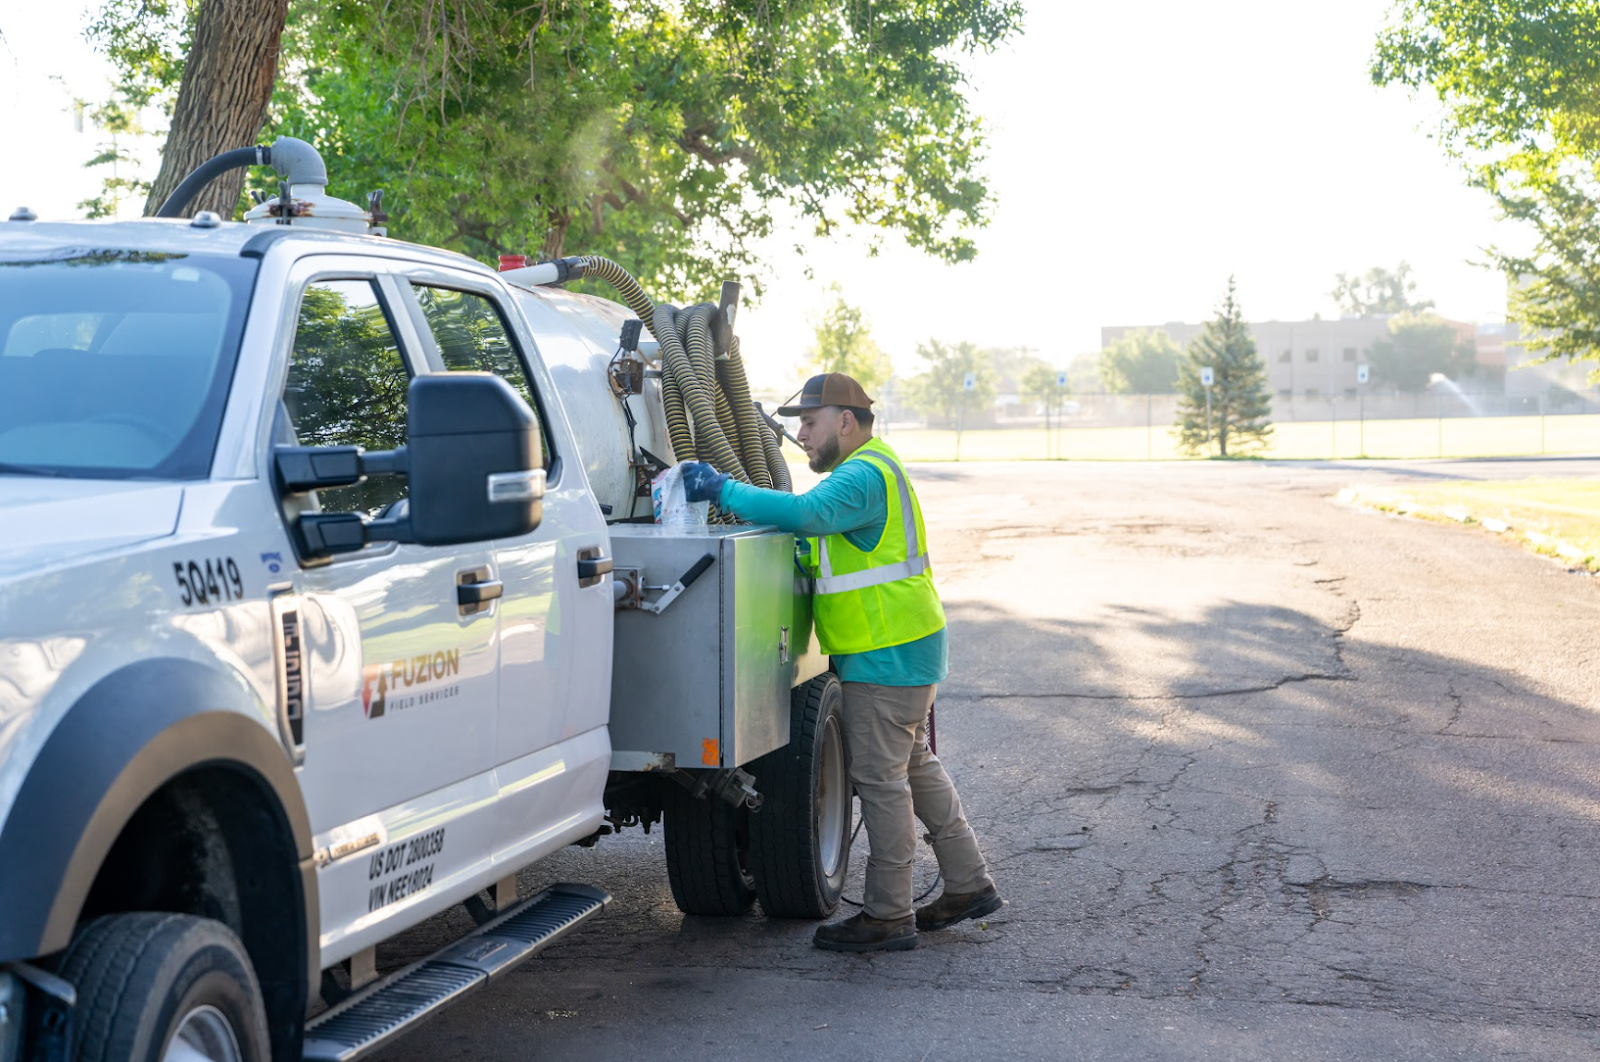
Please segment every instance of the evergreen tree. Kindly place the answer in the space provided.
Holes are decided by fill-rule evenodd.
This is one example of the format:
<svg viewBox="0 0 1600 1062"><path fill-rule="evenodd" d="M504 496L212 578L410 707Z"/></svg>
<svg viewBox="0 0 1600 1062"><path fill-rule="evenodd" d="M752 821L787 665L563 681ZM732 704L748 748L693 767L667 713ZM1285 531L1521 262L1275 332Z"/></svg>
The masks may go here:
<svg viewBox="0 0 1600 1062"><path fill-rule="evenodd" d="M1215 442L1219 456L1228 457L1230 444L1238 449L1266 446L1272 431L1267 371L1236 300L1234 279L1230 276L1226 295L1217 315L1191 343L1186 357L1179 365L1178 390L1180 394L1177 425L1180 448L1195 454ZM1202 369L1209 367L1213 372L1208 415L1207 390L1202 384Z"/></svg>

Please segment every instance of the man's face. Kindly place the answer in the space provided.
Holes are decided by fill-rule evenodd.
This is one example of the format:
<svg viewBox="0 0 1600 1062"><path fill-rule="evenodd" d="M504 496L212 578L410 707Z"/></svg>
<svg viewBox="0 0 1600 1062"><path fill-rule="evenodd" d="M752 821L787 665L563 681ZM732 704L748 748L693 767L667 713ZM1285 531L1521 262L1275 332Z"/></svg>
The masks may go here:
<svg viewBox="0 0 1600 1062"><path fill-rule="evenodd" d="M795 436L807 454L809 467L814 472L820 473L829 471L838 464L841 452L839 433L842 411L836 407L824 407L805 411L800 416L800 428Z"/></svg>

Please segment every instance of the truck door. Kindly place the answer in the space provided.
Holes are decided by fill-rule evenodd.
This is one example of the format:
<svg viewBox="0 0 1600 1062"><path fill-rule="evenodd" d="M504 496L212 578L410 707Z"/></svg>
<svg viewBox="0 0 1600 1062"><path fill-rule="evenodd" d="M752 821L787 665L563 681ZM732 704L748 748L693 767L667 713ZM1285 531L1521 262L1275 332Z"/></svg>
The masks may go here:
<svg viewBox="0 0 1600 1062"><path fill-rule="evenodd" d="M520 860L570 841L578 825L587 834L598 822L610 750L606 727L609 704L612 602L605 520L588 488L549 379L496 284L468 275L420 275L414 271L410 276L421 326L434 341L441 366L450 371L491 371L505 378L539 414L544 439L547 480L541 527L521 538L497 543L497 564L506 591L501 604L498 769L501 860Z"/></svg>
<svg viewBox="0 0 1600 1062"><path fill-rule="evenodd" d="M498 567L491 542L444 547L380 543L331 559L285 559L301 612L311 709L306 714L301 779L323 863L319 873L324 963L344 957L391 932L384 924L445 907L445 893L492 868L498 671L497 604L464 606L457 588L464 583L494 583ZM411 375L428 367L403 303L402 282L380 272L340 271L337 258L318 258L297 265L291 299L298 299L295 330L274 427L274 442L304 445L359 445L369 449L391 449L405 443L407 386ZM376 477L356 486L285 500L286 527L291 534L297 510L362 511L375 516L406 505L406 481L398 476Z"/></svg>

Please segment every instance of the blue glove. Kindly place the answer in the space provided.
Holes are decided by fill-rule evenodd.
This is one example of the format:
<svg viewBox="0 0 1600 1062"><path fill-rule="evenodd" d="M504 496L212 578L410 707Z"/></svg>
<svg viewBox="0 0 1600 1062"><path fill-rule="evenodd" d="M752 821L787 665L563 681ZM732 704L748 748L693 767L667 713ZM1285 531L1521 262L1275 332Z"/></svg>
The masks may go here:
<svg viewBox="0 0 1600 1062"><path fill-rule="evenodd" d="M723 484L730 478L728 474L718 472L708 463L696 461L683 463L683 479L687 497L690 502L718 502Z"/></svg>

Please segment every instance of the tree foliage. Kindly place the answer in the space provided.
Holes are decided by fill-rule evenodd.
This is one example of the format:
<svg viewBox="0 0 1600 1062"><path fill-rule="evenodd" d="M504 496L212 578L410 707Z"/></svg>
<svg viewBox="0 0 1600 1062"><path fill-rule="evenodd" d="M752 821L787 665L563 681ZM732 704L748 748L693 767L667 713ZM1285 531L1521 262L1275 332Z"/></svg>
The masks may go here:
<svg viewBox="0 0 1600 1062"><path fill-rule="evenodd" d="M1470 181L1493 196L1504 216L1527 224L1537 238L1531 253L1521 254L1490 248L1489 263L1515 280L1507 311L1526 334L1541 334L1550 358L1600 359L1600 0L1401 0L1379 38L1371 73L1376 84L1400 84L1416 92L1431 88L1445 109L1442 142L1465 166Z"/></svg>
<svg viewBox="0 0 1600 1062"><path fill-rule="evenodd" d="M1379 267L1370 268L1363 276L1353 277L1343 273L1336 274L1336 284L1331 294L1342 313L1360 317L1423 311L1433 307L1433 301L1420 301L1413 298L1417 285L1411 278L1411 267L1403 259L1394 271Z"/></svg>
<svg viewBox="0 0 1600 1062"><path fill-rule="evenodd" d="M991 354L968 341L951 344L931 339L917 347L917 354L927 365L927 369L907 382L904 392L906 402L931 419L951 424L959 423L969 415L988 408L997 396ZM974 386L970 391L964 387L968 373L973 374Z"/></svg>
<svg viewBox="0 0 1600 1062"><path fill-rule="evenodd" d="M1021 390L1023 397L1040 402L1047 407L1055 405L1072 394L1070 379L1064 383L1058 382L1061 372L1042 362L1029 367L1022 377Z"/></svg>
<svg viewBox="0 0 1600 1062"><path fill-rule="evenodd" d="M1036 410L1043 410L1048 446L1048 437L1053 421L1065 413L1064 402L1071 393L1070 380L1061 382L1062 373L1042 362L1028 368L1022 378L1021 389L1023 399L1036 403Z"/></svg>
<svg viewBox="0 0 1600 1062"><path fill-rule="evenodd" d="M1424 390L1435 373L1457 381L1476 372L1475 343L1461 338L1456 328L1437 316L1426 313L1403 313L1389 320L1390 337L1375 341L1369 351L1373 382L1403 391L1414 392Z"/></svg>
<svg viewBox="0 0 1600 1062"><path fill-rule="evenodd" d="M855 225L871 230L872 249L891 232L938 258L959 262L973 257L972 231L986 223L991 199L980 172L985 129L970 107L963 57L997 46L1020 30L1021 4L1015 0L705 0L617 3L610 0L320 0L292 0L283 41L283 72L267 132L302 136L328 157L335 193L353 199L383 187L395 234L482 257L502 253L603 253L627 264L661 299L702 295L709 279L740 274L761 281L757 244L795 215L818 237ZM182 40L181 0L106 0L95 36L124 73L125 90L155 98L174 85L173 33Z"/></svg>
<svg viewBox="0 0 1600 1062"><path fill-rule="evenodd" d="M1100 383L1108 393L1129 394L1170 394L1176 390L1180 362L1184 353L1163 329L1137 329L1125 334L1100 353L1097 366Z"/></svg>
<svg viewBox="0 0 1600 1062"><path fill-rule="evenodd" d="M1097 392L1103 387L1099 374L1100 352L1085 352L1073 356L1067 366L1069 388L1075 393L1082 394Z"/></svg>
<svg viewBox="0 0 1600 1062"><path fill-rule="evenodd" d="M1220 456L1227 457L1231 444L1236 454L1241 450L1266 446L1272 433L1267 372L1236 298L1234 280L1230 277L1225 297L1214 319L1207 322L1202 333L1193 340L1179 368L1177 429L1180 448L1194 454L1214 443ZM1206 366L1213 370L1213 381L1208 398L1201 371Z"/></svg>
<svg viewBox="0 0 1600 1062"><path fill-rule="evenodd" d="M829 286L834 301L813 321L814 342L809 351L808 372L841 372L854 378L870 396L877 396L892 374L892 367L889 359L870 335L870 327L861 309L846 302L839 286L835 284Z"/></svg>

